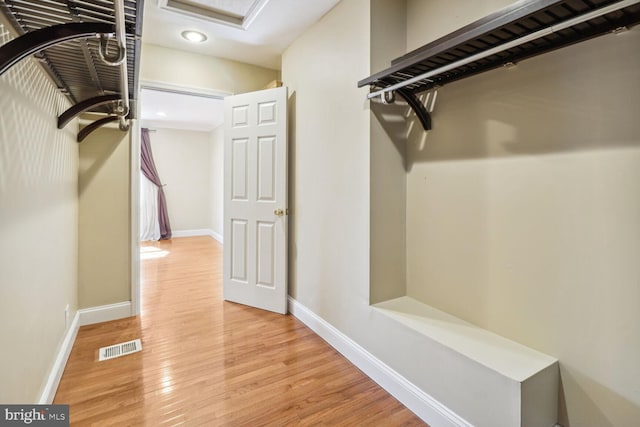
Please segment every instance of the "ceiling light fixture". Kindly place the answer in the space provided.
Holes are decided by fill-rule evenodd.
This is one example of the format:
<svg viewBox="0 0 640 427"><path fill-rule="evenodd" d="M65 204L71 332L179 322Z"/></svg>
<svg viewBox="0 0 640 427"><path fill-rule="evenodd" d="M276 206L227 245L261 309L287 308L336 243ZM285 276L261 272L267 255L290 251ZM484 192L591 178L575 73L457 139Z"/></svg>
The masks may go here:
<svg viewBox="0 0 640 427"><path fill-rule="evenodd" d="M165 117L168 115L165 113L166 112L160 111L156 113L156 115L161 117Z"/></svg>
<svg viewBox="0 0 640 427"><path fill-rule="evenodd" d="M207 36L203 33L196 31L191 30L187 30L182 32L181 35L184 39L190 42L195 43L199 43L203 42L207 40Z"/></svg>

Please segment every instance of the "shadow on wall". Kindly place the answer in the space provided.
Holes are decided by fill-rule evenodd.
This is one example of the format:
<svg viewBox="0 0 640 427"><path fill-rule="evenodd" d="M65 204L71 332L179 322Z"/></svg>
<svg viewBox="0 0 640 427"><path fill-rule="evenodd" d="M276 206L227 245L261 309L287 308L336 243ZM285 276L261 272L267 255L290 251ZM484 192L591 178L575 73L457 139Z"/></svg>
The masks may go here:
<svg viewBox="0 0 640 427"><path fill-rule="evenodd" d="M434 128L426 135L413 113L406 115L407 105L371 105L371 109L397 148L407 140L405 169L410 177L407 203L408 235L419 248L424 262L413 261L409 294L422 286L418 299L560 359L561 378L558 422L566 427L590 426L609 427L628 425L640 415L637 386L631 384L639 369L631 360L638 354L637 322L631 312L637 309L637 265L631 260L637 258L637 182L631 174L640 144L640 87L638 83L640 28L616 35L609 35L521 62L514 68L493 70L440 88L432 119ZM562 154L564 159L539 159L548 154ZM559 174L540 178L536 171ZM613 164L626 168L616 175ZM522 338L517 328L528 329ZM508 158L518 161L490 162ZM596 151L597 156L581 156ZM605 359L610 366L600 367ZM618 163L602 164L611 159Z"/></svg>
<svg viewBox="0 0 640 427"><path fill-rule="evenodd" d="M423 148L419 142L422 132L413 132L410 137L409 156L412 162L424 162L552 153L639 146L636 112L640 110L640 85L636 84L640 57L634 53L640 41L640 31L635 30L617 35L610 35L575 46L524 61L515 67L495 70L441 88L433 116L433 127Z"/></svg>
<svg viewBox="0 0 640 427"><path fill-rule="evenodd" d="M81 143L79 148L80 154L79 175L81 178L78 183L78 189L79 195L83 195L84 191L107 160L109 159L120 143L124 141L123 136L121 131L113 129L102 129L97 131L91 136Z"/></svg>
<svg viewBox="0 0 640 427"><path fill-rule="evenodd" d="M408 135L407 171L411 170L412 163L542 154L622 147L638 147L638 127L634 112L640 111L640 85L636 84L640 57L634 53L640 40L640 30L636 29L622 34L605 36L591 41L589 48L585 48L585 43L524 61L513 68L498 69L439 88L438 99L432 114L433 128L426 136L414 113L408 114L408 106L399 98L394 105L385 105L372 101L371 108L389 136L400 145Z"/></svg>
<svg viewBox="0 0 640 427"><path fill-rule="evenodd" d="M289 287L288 294L296 299L296 284L294 280L296 273L295 269L297 256L296 238L295 231L295 213L293 209L295 205L296 183L295 177L296 175L296 127L296 92L292 91L289 95L287 106L288 118L288 177L288 206L289 210L288 223L288 259L288 278L287 282Z"/></svg>
<svg viewBox="0 0 640 427"><path fill-rule="evenodd" d="M560 363L560 393L559 398L558 421L564 427L579 427L585 425L604 427L623 427L619 423L607 416L599 406L598 402L615 402L616 416L620 419L635 419L638 412L638 406L623 396L584 375L570 369ZM580 418L570 413L567 408L588 408L588 418L584 415ZM589 394L584 391L589 389Z"/></svg>
<svg viewBox="0 0 640 427"><path fill-rule="evenodd" d="M405 171L407 168L407 159L406 150L408 129L412 129L416 126L421 126L418 120L415 116L406 102L400 97L396 97L396 102L392 104L383 104L378 97L370 100L370 107L372 112L397 150L404 160Z"/></svg>

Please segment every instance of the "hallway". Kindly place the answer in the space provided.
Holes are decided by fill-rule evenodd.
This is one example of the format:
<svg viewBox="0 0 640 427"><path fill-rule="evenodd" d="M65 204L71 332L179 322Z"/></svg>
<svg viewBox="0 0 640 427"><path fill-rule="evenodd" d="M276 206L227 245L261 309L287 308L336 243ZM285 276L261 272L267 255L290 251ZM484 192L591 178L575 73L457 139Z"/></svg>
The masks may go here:
<svg viewBox="0 0 640 427"><path fill-rule="evenodd" d="M146 242L141 249L142 291L142 313L140 317L81 327L54 402L70 404L71 425L184 425L193 426L324 425L411 426L425 424L291 315L284 316L222 301L222 246L210 237L191 237L159 242ZM99 347L142 338L142 352L103 362L96 362Z"/></svg>

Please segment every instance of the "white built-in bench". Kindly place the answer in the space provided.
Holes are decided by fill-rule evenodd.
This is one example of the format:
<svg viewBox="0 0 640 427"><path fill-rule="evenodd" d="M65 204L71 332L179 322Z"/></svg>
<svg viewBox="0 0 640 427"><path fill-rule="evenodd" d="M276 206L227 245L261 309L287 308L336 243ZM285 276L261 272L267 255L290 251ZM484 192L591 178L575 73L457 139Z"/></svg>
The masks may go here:
<svg viewBox="0 0 640 427"><path fill-rule="evenodd" d="M557 419L559 376L557 359L510 340L439 310L410 297L405 296L376 304L372 306L379 312L414 330L443 347L469 359L464 375L470 377L463 380L465 389L463 393L469 396L478 396L478 405L486 406L473 409L473 404L449 408L475 425L493 427L507 426L544 427L553 427ZM497 403L488 408L481 397L492 393L490 401Z"/></svg>

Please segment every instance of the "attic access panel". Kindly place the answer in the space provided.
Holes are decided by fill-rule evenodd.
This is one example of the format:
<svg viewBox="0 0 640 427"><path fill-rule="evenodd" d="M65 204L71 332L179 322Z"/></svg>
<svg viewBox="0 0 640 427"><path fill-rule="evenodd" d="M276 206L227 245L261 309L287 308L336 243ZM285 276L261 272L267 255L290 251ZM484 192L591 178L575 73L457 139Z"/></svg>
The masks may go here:
<svg viewBox="0 0 640 427"><path fill-rule="evenodd" d="M192 17L230 26L242 30L246 30L262 10L269 0L162 0L158 0L158 6L162 9Z"/></svg>
<svg viewBox="0 0 640 427"><path fill-rule="evenodd" d="M392 61L391 67L358 82L358 88L368 85L375 89L382 89L414 79L401 89L407 93L416 94L464 78L566 46L625 27L640 23L640 6L639 2L616 0L522 0L447 35ZM551 29L573 19L618 3L625 6L618 9L556 31L551 31L546 35L460 66L450 67L458 62L546 29ZM428 78L418 79L424 73L435 73ZM443 67L452 68L439 72Z"/></svg>
<svg viewBox="0 0 640 427"><path fill-rule="evenodd" d="M95 97L120 93L120 68L107 65L98 57L99 39L93 39L77 39L57 44L46 49L35 55L40 61L59 88L74 105ZM115 24L115 5L113 0L0 0L0 9L14 29L19 35L57 25L77 22ZM135 89L138 83L139 75L140 40L142 29L142 16L143 0L124 0L129 94L132 105L129 118L135 118ZM106 103L96 107L91 111L113 113L113 104ZM107 49L108 54L114 54L116 49L114 44Z"/></svg>

